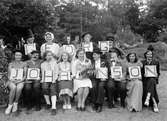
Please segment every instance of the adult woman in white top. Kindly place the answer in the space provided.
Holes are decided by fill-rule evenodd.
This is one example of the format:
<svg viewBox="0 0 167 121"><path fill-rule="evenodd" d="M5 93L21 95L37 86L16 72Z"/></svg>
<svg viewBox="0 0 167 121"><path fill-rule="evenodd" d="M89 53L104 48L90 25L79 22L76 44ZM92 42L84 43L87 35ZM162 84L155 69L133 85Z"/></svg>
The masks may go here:
<svg viewBox="0 0 167 121"><path fill-rule="evenodd" d="M78 50L76 54L76 59L74 63L73 61L72 68L72 73L74 80L74 93L77 93L78 102L77 105L77 110L79 110L84 111L85 109L85 102L87 97L89 93L89 88L92 88L92 84L90 79L89 78L87 74L87 70L89 69L91 65L91 61L90 60L86 58L85 51L81 49L82 50Z"/></svg>
<svg viewBox="0 0 167 121"><path fill-rule="evenodd" d="M54 57L59 57L59 50L60 48L58 44L53 42L54 40L54 34L50 32L46 32L44 36L45 37L46 43L42 44L41 49L40 47L41 53L41 57L43 57L44 53L47 51L51 51L53 53Z"/></svg>

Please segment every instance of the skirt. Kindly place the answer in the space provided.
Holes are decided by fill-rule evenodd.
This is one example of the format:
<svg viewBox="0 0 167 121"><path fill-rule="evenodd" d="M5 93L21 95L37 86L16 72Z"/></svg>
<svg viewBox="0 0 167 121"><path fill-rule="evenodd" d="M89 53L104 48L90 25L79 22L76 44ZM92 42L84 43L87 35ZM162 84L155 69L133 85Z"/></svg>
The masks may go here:
<svg viewBox="0 0 167 121"><path fill-rule="evenodd" d="M136 80L132 80L128 82L127 87L128 92L127 93L127 97L126 99L127 103L127 107L131 112L134 108L135 110L136 111L141 111L142 109L142 100L143 90L143 86L142 81L141 81L137 79Z"/></svg>
<svg viewBox="0 0 167 121"><path fill-rule="evenodd" d="M77 92L79 88L85 87L92 88L92 84L91 80L87 78L88 79L81 79L83 80L78 79L74 79L74 87L73 92L76 93Z"/></svg>
<svg viewBox="0 0 167 121"><path fill-rule="evenodd" d="M73 95L72 88L73 86L72 81L66 80L62 80L64 81L59 81L59 88L60 92L59 90L59 96L66 95L70 96L71 98Z"/></svg>

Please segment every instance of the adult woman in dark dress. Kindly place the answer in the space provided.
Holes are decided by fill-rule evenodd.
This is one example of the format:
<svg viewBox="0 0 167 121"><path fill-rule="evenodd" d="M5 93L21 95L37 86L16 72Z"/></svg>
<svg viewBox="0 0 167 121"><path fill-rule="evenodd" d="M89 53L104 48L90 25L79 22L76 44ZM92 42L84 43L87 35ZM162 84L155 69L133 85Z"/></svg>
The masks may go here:
<svg viewBox="0 0 167 121"><path fill-rule="evenodd" d="M153 59L153 52L150 50L149 50L143 55L145 56L145 60L141 63L143 63L143 67L142 71L143 75L143 102L145 106L150 106L152 107L154 112L159 112L158 106L159 100L157 90L156 88L159 76L160 76L160 67L159 62ZM147 72L149 71L147 67L148 67L149 66L155 67L155 72L153 72L155 76L151 76L147 75L146 71L146 67L147 68ZM150 103L151 101L151 105Z"/></svg>

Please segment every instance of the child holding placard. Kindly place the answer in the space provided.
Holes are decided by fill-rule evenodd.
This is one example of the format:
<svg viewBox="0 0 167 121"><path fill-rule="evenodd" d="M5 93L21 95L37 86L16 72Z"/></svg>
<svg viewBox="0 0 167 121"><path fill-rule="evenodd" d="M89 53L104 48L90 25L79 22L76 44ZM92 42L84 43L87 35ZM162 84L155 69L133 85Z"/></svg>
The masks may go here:
<svg viewBox="0 0 167 121"><path fill-rule="evenodd" d="M8 75L9 81L7 83L7 87L8 87L10 91L9 98L9 104L6 110L5 109L5 114L10 114L12 111L13 113L18 111L18 102L24 86L24 81L26 77L26 72L27 68L26 67L26 62L25 64L22 60L22 55L21 51L17 50L16 50L14 54L14 61L13 61L9 64L8 71Z"/></svg>
<svg viewBox="0 0 167 121"><path fill-rule="evenodd" d="M40 105L40 97L41 95L40 90L41 92L40 87L40 70L41 62L43 61L39 60L39 52L37 51L32 51L31 54L31 59L26 62L27 64L27 76L24 89L26 90L24 90L25 96L25 101L27 108L27 113L28 113L30 109L34 106L35 106L37 112L38 111L39 111L41 106Z"/></svg>
<svg viewBox="0 0 167 121"><path fill-rule="evenodd" d="M128 81L127 86L127 99L126 97L127 104L127 108L131 111L135 112L137 111L141 111L142 109L142 103L143 87L141 77L141 72L142 64L138 59L136 55L136 53L129 53L127 56L127 77Z"/></svg>
<svg viewBox="0 0 167 121"><path fill-rule="evenodd" d="M71 109L71 105L70 98L71 97L73 96L72 87L71 72L71 63L69 61L69 57L68 53L64 53L66 52L62 53L60 63L58 64L59 68L59 79L58 77L59 83L59 90L60 88L59 97L60 95L63 99L64 104L63 105L63 109Z"/></svg>
<svg viewBox="0 0 167 121"><path fill-rule="evenodd" d="M60 48L58 44L56 43L54 43L54 34L50 32L46 32L44 36L46 41L46 43L42 44L41 48L40 49L41 53L41 57L43 57L44 53L47 51L51 51L53 53L54 57L58 58L59 57L59 53L60 49L59 51Z"/></svg>
<svg viewBox="0 0 167 121"><path fill-rule="evenodd" d="M41 82L42 84L42 88L45 100L47 105L46 106L47 109L51 107L51 113L52 115L56 115L57 110L56 110L57 92L57 88L55 87L57 87L56 83L57 85L56 81L58 77L58 66L57 62L54 58L53 56L54 56L52 52L50 51L46 51L44 55L45 61L41 64L42 78ZM51 101L50 103L50 99L51 97Z"/></svg>
<svg viewBox="0 0 167 121"><path fill-rule="evenodd" d="M159 100L157 91L156 87L158 83L158 79L160 75L160 67L159 62L153 59L153 52L151 50L147 50L145 54L144 53L145 59L142 63L143 63L143 71L142 69L143 75L143 92L144 90L143 97L143 101L145 106L149 106L151 101L151 106L153 107L153 111L155 112L159 112L158 106Z"/></svg>

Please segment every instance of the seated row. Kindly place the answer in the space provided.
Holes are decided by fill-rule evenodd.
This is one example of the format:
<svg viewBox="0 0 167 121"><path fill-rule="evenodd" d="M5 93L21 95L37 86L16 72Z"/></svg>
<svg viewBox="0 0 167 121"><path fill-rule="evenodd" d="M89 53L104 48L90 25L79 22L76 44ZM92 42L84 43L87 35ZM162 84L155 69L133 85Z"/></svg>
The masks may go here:
<svg viewBox="0 0 167 121"><path fill-rule="evenodd" d="M77 110L85 111L85 102L90 91L92 106L93 110L100 112L102 111L102 107L104 102L105 92L107 92L108 104L108 108L113 108L117 97L120 96L121 106L125 107L126 102L129 110L132 111L142 111L142 104L148 106L152 106L154 112L158 112L158 101L159 103L156 87L160 73L159 65L158 61L153 60L153 55L152 51L147 51L145 54L145 60L141 61L137 59L136 53L129 53L127 56L127 60L121 60L118 56L117 51L110 51L109 54L108 60L101 59L101 53L98 48L93 51L93 59L92 61L86 58L85 51L81 49L76 52L76 58L71 62L69 61L69 57L68 53L62 53L61 58L59 64L55 59L52 52L50 51L45 52L44 56L45 60L43 61L39 60L39 53L36 51L31 52L31 59L25 62L21 61L22 57L22 53L19 51L15 51L15 60L9 64L8 75L9 81L7 82L7 86L10 90L9 99L9 104L6 110L5 109L5 114L9 114L12 112L18 112L18 102L24 86L25 86L25 91L27 100L26 101L28 107L32 103L29 98L30 93L33 93L34 97L33 101L38 109L40 106L40 84L42 87L42 93L46 102L46 106L52 108L51 112L54 116L56 113L56 106L57 96L62 97L64 102L63 109L71 109L71 105L70 100L73 94L77 94Z"/></svg>

